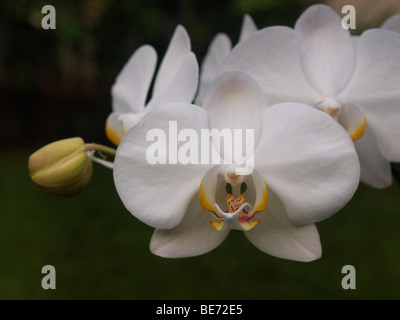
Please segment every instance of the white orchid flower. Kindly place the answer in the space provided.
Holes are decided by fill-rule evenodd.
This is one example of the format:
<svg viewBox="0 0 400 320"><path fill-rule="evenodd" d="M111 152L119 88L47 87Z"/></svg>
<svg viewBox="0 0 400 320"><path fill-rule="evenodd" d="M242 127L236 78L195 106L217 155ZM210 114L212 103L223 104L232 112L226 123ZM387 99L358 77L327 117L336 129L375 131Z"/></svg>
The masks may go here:
<svg viewBox="0 0 400 320"><path fill-rule="evenodd" d="M268 98L254 79L241 71L230 71L214 79L208 88L202 107L185 103L174 103L158 107L148 114L125 135L117 151L114 170L114 180L118 194L127 209L137 218L156 229L151 240L150 249L154 254L164 257L186 257L200 255L212 250L224 241L231 229L241 230L254 245L264 252L277 257L301 261L310 261L321 257L321 246L318 232L314 223L330 216L342 208L353 196L359 181L359 162L353 143L344 129L329 116L311 107L296 103L285 103L268 107ZM236 171L241 165L235 162L215 164L203 162L203 153L208 154L209 145L193 141L187 137L202 136L205 129L226 130L246 129L254 131L254 153L246 156L254 156L254 171L239 176ZM163 140L170 146L179 141L179 153L186 161L188 152L197 155L185 164L178 162L171 151L158 148L158 155L165 159L164 164L150 164L146 155L156 139L150 134L154 129L169 133L171 120L177 123L177 130L163 138L158 136L157 143ZM227 155L221 153L221 159Z"/></svg>
<svg viewBox="0 0 400 320"><path fill-rule="evenodd" d="M212 40L205 55L200 68L200 75L198 92L195 101L196 105L201 105L203 101L207 87L212 80L218 75L218 70L224 59L228 55L232 48L232 44L230 38L224 33L218 33ZM244 14L243 20L238 42L239 43L247 39L257 31L257 27L250 15Z"/></svg>
<svg viewBox="0 0 400 320"><path fill-rule="evenodd" d="M339 121L348 132L354 141L361 162L361 181L378 188L389 186L392 181L390 162L400 162L400 36L394 32L382 29L368 30L361 35L355 46L349 31L342 28L340 16L329 7L324 5L314 5L305 11L297 21L294 30L286 27L270 27L259 31L247 40L237 45L226 59L220 70L240 69L252 75L260 84L272 103L288 101L305 103L326 112Z"/></svg>
<svg viewBox="0 0 400 320"><path fill-rule="evenodd" d="M148 112L156 106L175 101L188 102L192 102L197 91L198 79L198 66L196 58L191 49L190 39L184 27L178 25L173 35L168 48L162 61L155 79L150 101L145 103L154 73L157 61L157 55L155 49L148 45L142 46L134 52L118 76L115 83L112 88L112 105L113 111L109 116L106 123L106 134L110 141L118 146L124 134L131 128Z"/></svg>

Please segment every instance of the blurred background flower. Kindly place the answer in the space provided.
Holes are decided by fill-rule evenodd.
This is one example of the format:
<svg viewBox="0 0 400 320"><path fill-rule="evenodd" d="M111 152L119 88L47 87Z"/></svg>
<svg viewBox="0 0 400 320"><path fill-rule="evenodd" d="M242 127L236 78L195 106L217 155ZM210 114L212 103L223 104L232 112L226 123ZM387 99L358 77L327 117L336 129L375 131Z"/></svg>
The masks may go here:
<svg viewBox="0 0 400 320"><path fill-rule="evenodd" d="M124 64L135 50L143 44L151 44L162 58L175 27L182 23L190 36L193 49L200 64L215 33L225 32L236 44L244 14L250 14L258 28L279 24L292 27L298 17L310 4L323 2L307 0L192 0L145 0L119 1L105 0L61 1L18 0L0 2L0 96L1 100L0 135L2 172L0 176L0 254L0 299L292 299L400 298L400 245L399 184L383 191L361 186L354 198L340 213L318 224L323 248L322 259L308 264L286 261L267 256L244 240L241 233L231 232L230 239L212 252L200 257L175 260L164 259L151 254L147 245L153 229L141 223L125 210L115 190L111 171L94 164L91 184L78 195L68 199L56 197L45 192L32 183L28 173L27 164L29 155L47 143L68 137L81 136L85 141L111 145L105 134L105 122L111 110L111 87ZM365 28L378 26L391 15L400 12L398 0L377 1L328 0L340 14L343 4L354 4L357 11L357 35ZM43 290L41 286L41 268L49 263L57 269L57 290ZM341 289L342 265L353 264L357 271L357 290ZM43 30L41 26L43 5L53 5L56 10L56 29ZM214 266L229 266L224 272ZM242 272L251 266L252 272Z"/></svg>

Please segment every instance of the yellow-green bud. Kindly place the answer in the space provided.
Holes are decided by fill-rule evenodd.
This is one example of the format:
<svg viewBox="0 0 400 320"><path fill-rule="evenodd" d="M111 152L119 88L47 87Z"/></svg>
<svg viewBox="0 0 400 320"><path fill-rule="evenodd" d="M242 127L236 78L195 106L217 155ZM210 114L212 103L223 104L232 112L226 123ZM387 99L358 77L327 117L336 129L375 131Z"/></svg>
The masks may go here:
<svg viewBox="0 0 400 320"><path fill-rule="evenodd" d="M81 138L77 137L57 141L49 144L38 150L29 157L28 166L30 175L34 183L51 193L66 196L73 195L81 191L90 181L92 174L92 162L87 153L84 142Z"/></svg>

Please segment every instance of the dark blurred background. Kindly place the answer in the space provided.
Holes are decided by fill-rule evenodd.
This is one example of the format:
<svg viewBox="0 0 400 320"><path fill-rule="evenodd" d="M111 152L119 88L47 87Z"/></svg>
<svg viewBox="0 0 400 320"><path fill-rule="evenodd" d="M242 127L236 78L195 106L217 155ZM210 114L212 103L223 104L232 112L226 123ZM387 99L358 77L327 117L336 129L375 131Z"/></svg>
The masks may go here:
<svg viewBox="0 0 400 320"><path fill-rule="evenodd" d="M157 49L160 61L177 24L185 26L191 38L193 50L201 61L213 36L218 32L225 32L231 37L233 44L237 41L244 13L250 13L260 27L275 24L291 25L304 8L304 4L294 1L285 1L284 5L278 0L257 1L253 0L193 1L178 0L168 1L151 0L145 1L130 1L90 0L69 2L63 1L4 1L0 5L0 91L3 110L0 125L0 134L1 144L7 147L39 145L61 138L78 135L89 141L93 140L105 142L104 122L111 109L110 88L116 76L135 49L144 44L150 44ZM40 13L44 4L52 4L56 9L56 30L42 30L41 21L45 14Z"/></svg>
<svg viewBox="0 0 400 320"><path fill-rule="evenodd" d="M301 12L309 5L321 1L301 0L223 0L219 1L203 0L178 0L164 1L156 0L138 1L85 0L81 1L38 1L19 0L0 2L0 93L2 112L0 120L0 143L4 147L40 145L60 138L78 135L89 141L105 142L104 123L111 107L110 88L116 76L135 49L144 44L150 44L156 48L161 60L177 23L185 26L191 38L193 50L201 63L211 38L218 32L226 32L236 44L244 13L250 14L259 28L275 24L292 26ZM400 8L398 3L389 0L376 5L374 1L371 10L365 0L363 7L358 1L331 1L338 13L344 4L353 2L361 14L357 15L358 32L367 27L378 26L383 19ZM41 26L42 15L41 10L46 3L56 7L56 30L44 30Z"/></svg>
<svg viewBox="0 0 400 320"><path fill-rule="evenodd" d="M93 179L88 188L74 198L60 198L48 194L31 183L27 170L27 160L30 154L45 144L62 138L80 136L86 141L110 145L104 134L105 121L111 110L110 88L119 72L134 50L146 43L156 48L161 59L177 24L182 24L190 35L194 52L201 63L209 43L217 32L226 32L236 44L244 13L250 14L259 28L279 24L293 27L297 18L309 5L321 1L279 0L179 0L113 1L109 0L59 1L16 0L0 2L0 139L1 147L0 206L0 299L315 299L400 298L400 216L399 185L396 181L391 188L379 191L362 185L351 203L335 216L318 224L324 251L322 260L306 264L282 260L265 255L252 246L240 232L232 232L224 244L212 252L197 258L170 260L153 256L148 249L152 229L133 218L122 205L113 186L112 172L95 164ZM349 1L342 4L355 4L358 12L359 33L364 28L377 26L390 15L400 11L398 2ZM352 263L357 269L357 290L344 291L341 287L341 267ZM41 288L41 267L46 264L55 265L57 272L57 289L46 291ZM45 30L41 28L42 7L49 4L56 8L56 30ZM331 1L340 13L341 1Z"/></svg>

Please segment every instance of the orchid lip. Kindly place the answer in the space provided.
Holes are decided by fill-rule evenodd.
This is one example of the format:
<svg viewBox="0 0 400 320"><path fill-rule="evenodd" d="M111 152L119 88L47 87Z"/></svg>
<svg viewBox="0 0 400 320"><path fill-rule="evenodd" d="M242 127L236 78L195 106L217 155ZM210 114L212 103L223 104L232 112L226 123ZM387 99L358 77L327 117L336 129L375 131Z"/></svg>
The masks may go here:
<svg viewBox="0 0 400 320"><path fill-rule="evenodd" d="M241 193L234 195L232 192L232 186L228 182L226 186L227 190L226 197L226 202L228 206L228 210L226 211L222 210L216 202L213 206L214 208L213 212L215 216L219 221L210 221L213 227L219 231L226 228L247 231L251 229L261 221L250 221L251 217L252 219L256 213L251 204L247 202L243 203L244 202L245 194L247 187L246 183L241 183ZM249 209L246 212L246 206Z"/></svg>
<svg viewBox="0 0 400 320"><path fill-rule="evenodd" d="M212 226L218 231L222 230L233 229L244 231L248 231L262 221L251 221L257 213L264 210L267 205L267 187L265 181L255 169L252 175L243 176L235 174L235 166L219 166L209 170L204 176L200 185L199 196L200 203L205 210L213 214L215 221L209 221ZM221 207L222 193L223 188L225 192L224 201L227 207Z"/></svg>
<svg viewBox="0 0 400 320"><path fill-rule="evenodd" d="M252 210L252 206L248 203L247 202L243 204L242 204L239 209L232 213L227 213L220 209L219 205L216 203L215 202L214 207L217 211L224 219L231 220L237 219L240 212L247 206L250 208L250 212Z"/></svg>
<svg viewBox="0 0 400 320"><path fill-rule="evenodd" d="M246 214L247 213L244 209L245 207L249 207L251 212L252 207L249 203L245 202L247 203L242 204L239 209L232 213L225 213L215 202L214 207L218 213L217 218L220 214L221 218L220 217L221 221L210 221L210 223L216 230L220 231L227 228L232 229L247 231L251 229L255 226L260 222L259 220L253 221L248 221L253 217L255 213L251 214L249 217L243 216L241 218L240 214L242 213Z"/></svg>

